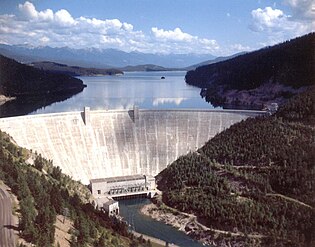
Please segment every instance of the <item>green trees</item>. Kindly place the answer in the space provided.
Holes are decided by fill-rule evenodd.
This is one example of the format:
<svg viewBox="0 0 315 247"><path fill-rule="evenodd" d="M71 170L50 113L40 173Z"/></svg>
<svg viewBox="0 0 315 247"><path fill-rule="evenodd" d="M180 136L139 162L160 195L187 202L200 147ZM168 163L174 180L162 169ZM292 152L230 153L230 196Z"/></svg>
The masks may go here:
<svg viewBox="0 0 315 247"><path fill-rule="evenodd" d="M225 61L199 67L195 71L190 71L186 74L185 79L187 83L202 88L207 88L214 89L220 85L225 89L229 89L246 90L256 88L267 82L278 83L291 86L298 88L302 86L311 86L315 81L314 69L315 57L315 50L314 46L315 36L315 32L271 47L269 47L249 53L244 54ZM206 94L205 90L202 94Z"/></svg>
<svg viewBox="0 0 315 247"><path fill-rule="evenodd" d="M39 171L43 171L42 170L44 166L44 162L42 157L40 156L42 155L37 155L39 156L36 156L34 163L35 168L39 170Z"/></svg>
<svg viewBox="0 0 315 247"><path fill-rule="evenodd" d="M314 118L315 111L305 110L304 105L315 105L315 91L310 91L290 101L288 106L284 106L275 116L263 117L247 120L234 125L213 138L196 152L181 157L158 175L157 180L159 188L163 191L163 201L167 204L180 210L196 214L202 223L217 229L232 231L236 229L247 234L256 233L271 237L264 238L266 247L268 241L276 246L284 245L293 246L305 246L315 242L314 236L315 222L314 218L315 194L314 135L315 137L314 123L308 120ZM291 118L290 110L301 113L298 118Z"/></svg>
<svg viewBox="0 0 315 247"><path fill-rule="evenodd" d="M36 240L36 235L37 233L35 228L34 223L36 216L36 211L34 205L34 200L32 196L28 195L20 201L20 207L21 219L19 222L19 228L22 232L22 236L24 237L26 241L32 242L35 238Z"/></svg>
<svg viewBox="0 0 315 247"><path fill-rule="evenodd" d="M62 173L60 167L52 167L52 161L48 161L39 155L35 154L34 166L26 164L24 160L27 158L22 155L25 151L18 147L10 141L10 137L6 134L0 131L0 178L11 188L13 193L18 197L20 209L19 210L20 214L19 229L23 238L36 246L44 247L54 245L56 214L63 214L66 208L67 215L74 223L74 227L73 234L71 238L71 246L105 246L129 246L132 236L127 230L127 225L124 223L108 216L102 212L97 210L90 203L84 203L74 188L76 186L83 190L83 185L81 185ZM145 246L137 240L134 240L136 246ZM125 240L120 240L123 235ZM116 232L115 236L111 233ZM41 171L45 170L45 174Z"/></svg>
<svg viewBox="0 0 315 247"><path fill-rule="evenodd" d="M278 85L289 86L295 89L314 85L315 81L314 64L315 66L315 32L309 34L277 45L241 55L225 61L199 67L193 71L188 71L185 77L186 83L202 88L200 95L208 102L215 106L234 107L242 106L247 108L252 107L259 109L263 108L262 102L274 101L281 102L289 98L297 92L283 88L278 91L270 90L270 88L279 88ZM293 118L299 117L297 112L290 113Z"/></svg>

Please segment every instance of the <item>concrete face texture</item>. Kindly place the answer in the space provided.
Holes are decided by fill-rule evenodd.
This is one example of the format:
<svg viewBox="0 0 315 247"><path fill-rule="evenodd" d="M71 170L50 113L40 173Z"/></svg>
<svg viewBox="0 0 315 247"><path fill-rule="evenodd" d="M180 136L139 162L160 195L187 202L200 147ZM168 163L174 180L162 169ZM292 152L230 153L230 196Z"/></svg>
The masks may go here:
<svg viewBox="0 0 315 247"><path fill-rule="evenodd" d="M235 123L247 118L259 115L262 112L248 111L230 111L167 110L137 110L137 115L135 119L133 111L89 111L89 124L85 124L84 113L78 112L38 115L32 115L0 119L0 129L10 134L18 145L39 152L45 157L52 160L55 166L59 166L63 172L87 185L90 179L139 174L156 175L180 156L195 150L203 145L216 134Z"/></svg>

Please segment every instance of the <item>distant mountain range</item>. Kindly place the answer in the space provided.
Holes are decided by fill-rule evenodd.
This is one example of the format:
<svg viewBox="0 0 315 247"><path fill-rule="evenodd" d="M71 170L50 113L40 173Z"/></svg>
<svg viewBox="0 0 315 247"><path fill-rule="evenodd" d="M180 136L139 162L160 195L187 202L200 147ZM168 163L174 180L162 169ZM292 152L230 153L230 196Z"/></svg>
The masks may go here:
<svg viewBox="0 0 315 247"><path fill-rule="evenodd" d="M193 70L199 67L212 64L224 61L230 59L231 59L238 56L246 54L248 52L239 52L241 53L237 53L230 56L220 57L214 58L216 59L211 59L206 61L186 67L185 70L190 71L188 70Z"/></svg>
<svg viewBox="0 0 315 247"><path fill-rule="evenodd" d="M155 54L135 52L126 52L114 49L106 49L102 50L94 48L84 49L72 49L67 47L59 48L54 48L46 46L44 47L33 47L21 45L10 45L0 44L0 54L14 59L20 62L25 63L48 61L58 63L89 68L93 67L96 68L122 68L128 66L134 66L152 64L167 68L184 68L193 64L197 64L205 61L214 59L215 56L208 54Z"/></svg>

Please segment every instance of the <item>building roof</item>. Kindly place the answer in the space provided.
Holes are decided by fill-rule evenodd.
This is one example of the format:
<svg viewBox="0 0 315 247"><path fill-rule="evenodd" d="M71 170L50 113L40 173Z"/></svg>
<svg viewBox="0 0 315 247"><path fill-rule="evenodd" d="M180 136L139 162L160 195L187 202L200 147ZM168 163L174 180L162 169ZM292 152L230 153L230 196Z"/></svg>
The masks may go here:
<svg viewBox="0 0 315 247"><path fill-rule="evenodd" d="M112 199L110 199L103 204L107 206L108 206L113 204L118 202Z"/></svg>
<svg viewBox="0 0 315 247"><path fill-rule="evenodd" d="M103 178L91 179L90 182L92 184L105 182L110 183L114 182L129 181L141 179L144 179L145 177L145 175L130 175L128 176L121 176L115 177Z"/></svg>

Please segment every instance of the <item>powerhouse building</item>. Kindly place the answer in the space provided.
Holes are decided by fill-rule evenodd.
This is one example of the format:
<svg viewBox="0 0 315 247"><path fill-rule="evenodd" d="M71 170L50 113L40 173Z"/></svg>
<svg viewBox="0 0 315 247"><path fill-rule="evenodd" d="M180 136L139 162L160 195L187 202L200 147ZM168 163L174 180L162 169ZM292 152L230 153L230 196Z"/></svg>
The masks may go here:
<svg viewBox="0 0 315 247"><path fill-rule="evenodd" d="M146 194L149 196L153 196L156 188L155 179L153 176L147 175L132 175L128 176L122 176L106 178L92 179L90 181L90 187L92 194L95 198L107 196L114 197L118 197L131 195L142 194Z"/></svg>

